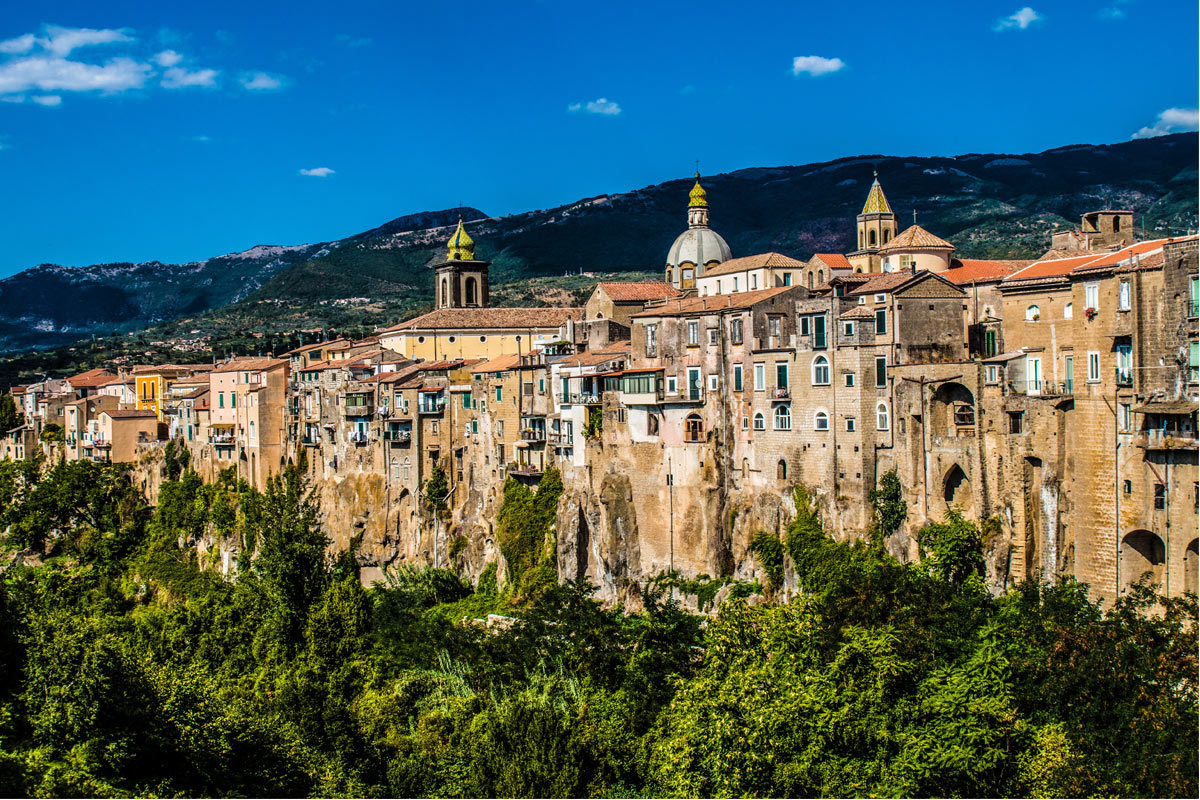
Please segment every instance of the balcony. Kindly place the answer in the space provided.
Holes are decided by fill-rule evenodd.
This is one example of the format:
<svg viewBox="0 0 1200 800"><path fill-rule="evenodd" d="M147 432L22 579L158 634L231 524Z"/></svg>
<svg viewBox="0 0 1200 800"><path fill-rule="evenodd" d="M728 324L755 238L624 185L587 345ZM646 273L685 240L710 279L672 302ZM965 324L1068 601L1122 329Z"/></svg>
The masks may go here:
<svg viewBox="0 0 1200 800"><path fill-rule="evenodd" d="M1059 382L1051 381L1008 381L1008 394L1023 394L1031 396L1044 396L1048 397L1067 396L1073 394L1074 381Z"/></svg>
<svg viewBox="0 0 1200 800"><path fill-rule="evenodd" d="M300 442L303 446L315 447L320 445L320 440L318 435L305 435L301 437Z"/></svg>
<svg viewBox="0 0 1200 800"><path fill-rule="evenodd" d="M346 405L344 408L344 415L350 417L358 417L373 416L375 412L375 406L372 404L362 404L358 405Z"/></svg>
<svg viewBox="0 0 1200 800"><path fill-rule="evenodd" d="M434 414L441 413L444 409L446 405L446 398L439 394L437 395L422 395L419 397L418 410L418 414Z"/></svg>
<svg viewBox="0 0 1200 800"><path fill-rule="evenodd" d="M383 431L383 440L398 443L407 443L411 442L412 434L411 430L403 429L394 429Z"/></svg>
<svg viewBox="0 0 1200 800"><path fill-rule="evenodd" d="M577 405L602 405L602 399L600 393L571 393L569 403Z"/></svg>
<svg viewBox="0 0 1200 800"><path fill-rule="evenodd" d="M370 441L370 434L365 431L351 431L346 439L357 446L362 446L366 444Z"/></svg>
<svg viewBox="0 0 1200 800"><path fill-rule="evenodd" d="M777 387L774 391L774 399L780 400L784 399L788 399L790 396L790 392L789 388L785 387Z"/></svg>
<svg viewBox="0 0 1200 800"><path fill-rule="evenodd" d="M572 447L572 435L565 433L551 432L548 437L548 440L551 445L559 447Z"/></svg>
<svg viewBox="0 0 1200 800"><path fill-rule="evenodd" d="M1187 431L1154 429L1137 431L1134 435L1133 442L1138 447L1150 450L1174 450L1197 449L1197 436L1195 432Z"/></svg>
<svg viewBox="0 0 1200 800"><path fill-rule="evenodd" d="M521 435L521 439L526 442L537 443L546 442L546 433L544 429L530 428L522 430Z"/></svg>
<svg viewBox="0 0 1200 800"><path fill-rule="evenodd" d="M539 476L543 474L544 468L540 465L528 463L517 463L509 465L509 474L529 476Z"/></svg>
<svg viewBox="0 0 1200 800"><path fill-rule="evenodd" d="M213 445L222 446L231 446L234 442L234 437L232 433L211 433L209 437L209 443Z"/></svg>

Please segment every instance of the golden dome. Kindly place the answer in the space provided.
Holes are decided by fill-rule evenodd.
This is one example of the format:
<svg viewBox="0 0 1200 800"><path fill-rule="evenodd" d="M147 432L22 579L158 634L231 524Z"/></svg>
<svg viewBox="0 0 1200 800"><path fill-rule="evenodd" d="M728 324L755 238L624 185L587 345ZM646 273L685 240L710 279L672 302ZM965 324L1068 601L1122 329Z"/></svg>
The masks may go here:
<svg viewBox="0 0 1200 800"><path fill-rule="evenodd" d="M448 261L475 261L474 243L465 230L461 216L457 228L448 243Z"/></svg>
<svg viewBox="0 0 1200 800"><path fill-rule="evenodd" d="M689 195L689 208L696 207L707 207L706 193L699 183L700 174L697 172L695 175L696 182Z"/></svg>

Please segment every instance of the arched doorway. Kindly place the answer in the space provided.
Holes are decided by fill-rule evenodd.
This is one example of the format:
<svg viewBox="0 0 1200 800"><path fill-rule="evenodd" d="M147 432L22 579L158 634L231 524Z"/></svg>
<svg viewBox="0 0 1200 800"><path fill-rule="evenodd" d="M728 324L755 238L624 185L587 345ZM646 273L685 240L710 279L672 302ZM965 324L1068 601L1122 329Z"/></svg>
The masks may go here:
<svg viewBox="0 0 1200 800"><path fill-rule="evenodd" d="M973 495L970 481L964 470L956 463L947 473L943 482L943 495L947 507L957 507L963 509L969 509L972 503Z"/></svg>
<svg viewBox="0 0 1200 800"><path fill-rule="evenodd" d="M969 436L974 434L975 410L973 393L960 383L951 382L942 384L933 394L930 405L931 431L934 436Z"/></svg>
<svg viewBox="0 0 1200 800"><path fill-rule="evenodd" d="M1144 530L1136 530L1126 535L1122 541L1120 552L1120 578L1121 590L1124 591L1143 577L1146 573L1150 573L1150 580L1161 588L1163 581L1163 571L1165 563L1165 547L1162 539L1152 532Z"/></svg>

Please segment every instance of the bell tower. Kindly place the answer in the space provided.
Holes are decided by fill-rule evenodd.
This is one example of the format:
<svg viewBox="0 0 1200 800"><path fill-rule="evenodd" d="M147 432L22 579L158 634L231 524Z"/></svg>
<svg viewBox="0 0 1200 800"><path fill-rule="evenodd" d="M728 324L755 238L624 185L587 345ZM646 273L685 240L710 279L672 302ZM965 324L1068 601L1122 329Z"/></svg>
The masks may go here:
<svg viewBox="0 0 1200 800"><path fill-rule="evenodd" d="M876 272L880 271L880 260L877 255L879 248L891 241L897 235L897 218L890 206L875 173L873 182L861 213L857 216L856 249L851 255L859 258L851 258L852 263L856 262L856 271ZM867 268L861 270L860 265Z"/></svg>
<svg viewBox="0 0 1200 800"><path fill-rule="evenodd" d="M434 266L435 274L435 308L476 308L487 307L489 294L488 273L490 262L475 259L474 241L466 233L461 216L457 227L447 244L448 250L447 260Z"/></svg>

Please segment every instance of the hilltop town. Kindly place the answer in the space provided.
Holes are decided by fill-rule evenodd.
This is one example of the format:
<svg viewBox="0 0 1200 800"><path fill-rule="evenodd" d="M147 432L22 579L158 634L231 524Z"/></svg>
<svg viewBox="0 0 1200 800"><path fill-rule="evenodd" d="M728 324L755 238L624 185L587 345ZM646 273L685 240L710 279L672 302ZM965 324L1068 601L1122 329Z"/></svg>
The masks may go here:
<svg viewBox="0 0 1200 800"><path fill-rule="evenodd" d="M23 421L0 440L2 457L128 462L153 497L169 441L188 448L192 468L208 481L230 474L260 488L289 464L306 468L336 550L353 547L365 583L402 564L450 567L473 579L493 564L507 571L493 528L507 480L535 485L556 470L564 487L554 524L558 578L592 580L605 600L636 603L639 588L662 574L748 579L760 574L750 543L758 531L781 532L796 513L790 487L807 486L831 534L846 541L863 537L872 523L873 495L884 475L895 473L908 511L902 526L886 533L885 548L903 561L918 557L914 531L954 509L986 526L987 581L995 590L1027 578L1076 577L1110 603L1148 571L1167 597L1197 590L1200 481L1197 464L1200 290L1196 236L1137 240L1130 211L1104 209L1083 215L1079 228L1054 233L1040 259L1015 261L957 258L953 245L917 224L902 226L876 177L855 220L855 250L796 259L780 253L735 254L718 231L720 213L697 177L686 202L686 227L667 251L661 281L598 282L583 308L505 308L490 304L488 261L477 258L468 223L460 220L430 278L434 310L403 322L383 321L373 337L312 343L273 357L241 357L214 364L116 365L10 389ZM222 572L233 569L241 544L214 535L196 544Z"/></svg>

